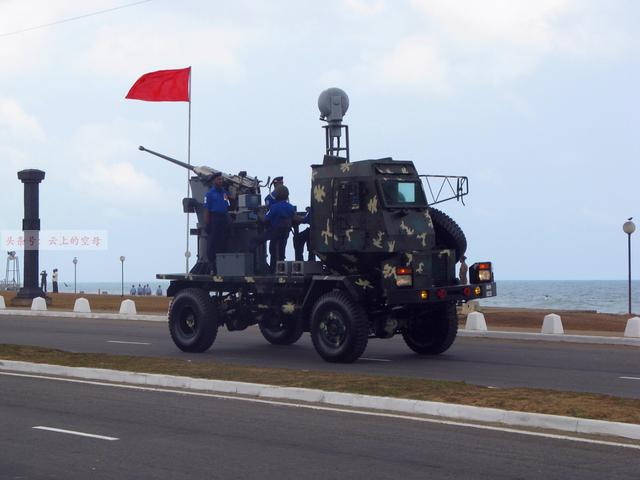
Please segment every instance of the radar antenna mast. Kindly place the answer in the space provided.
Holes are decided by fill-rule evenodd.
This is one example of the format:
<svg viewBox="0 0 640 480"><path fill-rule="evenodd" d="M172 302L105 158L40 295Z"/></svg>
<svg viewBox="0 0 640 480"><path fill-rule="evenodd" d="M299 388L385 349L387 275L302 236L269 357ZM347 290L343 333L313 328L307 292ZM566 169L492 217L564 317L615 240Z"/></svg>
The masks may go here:
<svg viewBox="0 0 640 480"><path fill-rule="evenodd" d="M325 132L326 155L342 159L344 163L349 163L350 159L349 144L349 132L348 125L343 125L342 120L348 109L349 105L349 99L346 93L342 90L338 88L329 88L321 93L318 99L318 107L321 113L320 120L328 123L324 126ZM345 142L343 147L341 144L342 133L344 129ZM340 156L342 152L345 156Z"/></svg>

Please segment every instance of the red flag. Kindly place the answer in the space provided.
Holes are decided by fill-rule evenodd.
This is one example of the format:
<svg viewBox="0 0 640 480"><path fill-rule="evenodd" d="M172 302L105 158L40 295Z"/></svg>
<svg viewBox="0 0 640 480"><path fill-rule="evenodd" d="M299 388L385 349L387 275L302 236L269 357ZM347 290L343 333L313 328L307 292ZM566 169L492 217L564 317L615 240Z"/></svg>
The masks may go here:
<svg viewBox="0 0 640 480"><path fill-rule="evenodd" d="M189 82L191 67L182 69L166 70L162 70L149 73L143 75L136 81L127 94L126 99L136 99L146 101L190 101Z"/></svg>

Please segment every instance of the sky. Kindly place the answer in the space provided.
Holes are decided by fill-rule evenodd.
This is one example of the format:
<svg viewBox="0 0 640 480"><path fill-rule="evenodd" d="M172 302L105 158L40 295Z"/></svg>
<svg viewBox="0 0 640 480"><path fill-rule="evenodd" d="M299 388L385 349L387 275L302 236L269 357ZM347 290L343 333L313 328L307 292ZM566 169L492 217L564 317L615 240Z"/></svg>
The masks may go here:
<svg viewBox="0 0 640 480"><path fill-rule="evenodd" d="M40 189L40 215L43 231L106 232L106 249L67 248L42 250L40 268L59 268L62 282L73 278L73 256L78 257L78 281L120 281L122 254L126 280L152 280L156 273L183 271L186 221L180 202L186 193L186 171L137 150L138 144L186 161L188 140L188 103L125 101L124 96L140 74L161 69L192 67L192 163L234 173L243 170L262 179L283 174L299 211L309 204L310 164L322 162L324 135L317 108L317 95L330 86L346 90L351 102L344 122L349 125L352 160L387 157L413 161L421 174L467 175L470 189L464 205L453 200L439 206L463 228L468 241L467 261L493 261L496 279L625 279L627 275L627 237L621 229L628 216L640 221L640 134L640 57L640 3L630 0L464 0L195 1L153 0L141 3L124 0L0 0L0 176L3 208L0 231L19 231L23 214L22 187L15 172L33 167L47 172ZM640 278L638 232L632 237L634 278ZM32 28L77 17L84 17L38 29Z"/></svg>

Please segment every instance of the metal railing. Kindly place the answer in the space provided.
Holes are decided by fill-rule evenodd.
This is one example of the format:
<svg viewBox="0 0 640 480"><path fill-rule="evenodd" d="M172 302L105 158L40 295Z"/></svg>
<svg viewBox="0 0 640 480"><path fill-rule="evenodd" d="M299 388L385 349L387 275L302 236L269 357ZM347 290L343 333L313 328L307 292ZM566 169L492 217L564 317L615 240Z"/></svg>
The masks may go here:
<svg viewBox="0 0 640 480"><path fill-rule="evenodd" d="M429 205L433 205L454 199L461 202L464 206L464 201L463 197L469 193L468 182L468 178L464 176L438 175L421 175L418 177L422 178L426 187L425 191L427 195L427 201Z"/></svg>

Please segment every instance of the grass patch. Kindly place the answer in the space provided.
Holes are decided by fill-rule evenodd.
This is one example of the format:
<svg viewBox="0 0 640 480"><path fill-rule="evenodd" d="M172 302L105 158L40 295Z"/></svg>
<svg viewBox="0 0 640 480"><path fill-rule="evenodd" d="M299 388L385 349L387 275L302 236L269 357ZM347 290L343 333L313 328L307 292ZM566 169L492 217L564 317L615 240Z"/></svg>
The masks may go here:
<svg viewBox="0 0 640 480"><path fill-rule="evenodd" d="M275 368L265 368L217 362L131 356L121 356L92 353L72 353L48 348L0 344L0 359L52 364L74 367L86 367L185 376L197 378L228 380L276 385L281 386L311 388L333 391L433 401L530 412L631 423L640 423L640 400L594 394L523 388L494 389L457 382L332 372L314 372Z"/></svg>

